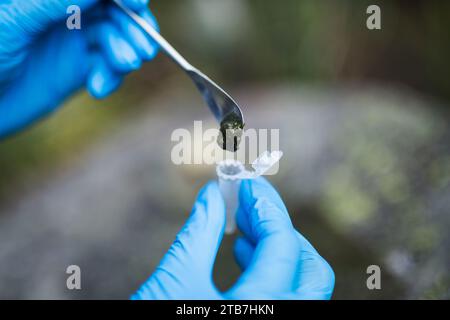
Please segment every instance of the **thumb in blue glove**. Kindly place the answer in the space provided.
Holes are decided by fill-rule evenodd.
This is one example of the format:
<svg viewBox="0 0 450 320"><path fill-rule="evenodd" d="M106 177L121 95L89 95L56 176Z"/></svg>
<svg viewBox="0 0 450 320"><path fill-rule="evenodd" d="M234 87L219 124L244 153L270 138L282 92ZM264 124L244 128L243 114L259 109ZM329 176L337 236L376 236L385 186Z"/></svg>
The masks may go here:
<svg viewBox="0 0 450 320"><path fill-rule="evenodd" d="M117 89L126 74L139 68L143 62L151 59L157 54L157 45L136 25L110 1L92 0L83 0L75 1L82 11L82 30L69 30L66 25L67 8L75 2L68 0L15 0L0 3L0 137L14 132L52 111L68 97L82 87L86 86L91 95L97 98L104 98ZM157 28L155 19L147 7L148 0L123 0L124 3Z"/></svg>
<svg viewBox="0 0 450 320"><path fill-rule="evenodd" d="M225 224L225 210L223 200L216 183L209 183L200 193L189 219L155 272L145 284L133 295L131 299L330 299L334 286L334 274L331 268L306 239L294 229L282 200L270 184L263 177L255 180L243 180L240 191L240 206L237 216L237 223L244 236L236 241L235 248L236 260L243 270L242 275L230 290L222 293L215 286L212 279L213 264L223 235Z"/></svg>

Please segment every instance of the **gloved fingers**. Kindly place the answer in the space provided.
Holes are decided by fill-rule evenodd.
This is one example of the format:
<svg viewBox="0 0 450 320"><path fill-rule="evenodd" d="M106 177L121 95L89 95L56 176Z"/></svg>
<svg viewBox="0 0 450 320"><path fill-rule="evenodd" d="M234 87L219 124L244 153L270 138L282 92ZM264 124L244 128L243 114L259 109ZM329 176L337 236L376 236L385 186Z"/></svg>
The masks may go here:
<svg viewBox="0 0 450 320"><path fill-rule="evenodd" d="M125 5L132 10L136 12L139 11L140 11L148 7L149 1L150 0L122 0L123 4Z"/></svg>
<svg viewBox="0 0 450 320"><path fill-rule="evenodd" d="M250 262L255 249L254 245L248 240L244 237L240 237L236 239L234 246L234 255L237 262L241 269L245 270ZM318 254L316 250L304 236L297 232L297 235L301 244L302 251L308 251L312 253L316 253Z"/></svg>
<svg viewBox="0 0 450 320"><path fill-rule="evenodd" d="M129 44L131 44L135 50L140 56L142 59L147 61L152 59L157 55L158 47L154 41L148 36L145 33L138 25L133 22L131 18L130 18L116 6L111 6L109 10L111 17L127 40ZM148 22L155 28L158 28L156 21L148 9L145 9L140 12L140 16L144 18Z"/></svg>
<svg viewBox="0 0 450 320"><path fill-rule="evenodd" d="M223 236L225 225L225 206L216 182L210 182L200 192L190 216L167 253L154 273L136 294L135 298L150 297L187 298L220 296L212 281L212 272L216 254ZM167 287L174 296L168 297Z"/></svg>
<svg viewBox="0 0 450 320"><path fill-rule="evenodd" d="M287 292L292 290L298 265L300 249L300 242L293 227L286 209L280 197L270 184L263 177L253 180L244 180L241 185L240 194L240 209L237 214L246 215L238 220L246 223L239 225L244 234L255 246L255 251L246 269L230 292L239 296L245 297L250 292L258 291L263 295L270 292Z"/></svg>
<svg viewBox="0 0 450 320"><path fill-rule="evenodd" d="M247 239L243 237L240 237L236 239L234 246L234 255L237 262L243 272L246 269L250 262L254 253L255 248Z"/></svg>
<svg viewBox="0 0 450 320"><path fill-rule="evenodd" d="M98 53L97 53L92 67L88 76L87 83L87 89L90 94L94 97L100 99L106 97L114 91L119 87L123 80L123 76L111 69L102 56Z"/></svg>
<svg viewBox="0 0 450 320"><path fill-rule="evenodd" d="M220 191L216 182L210 182L200 191L190 216L188 220L180 232L177 236L175 241L161 264L166 266L180 268L180 271L189 268L196 270L200 267L208 273L212 272L213 264L223 235L225 223L225 206Z"/></svg>
<svg viewBox="0 0 450 320"><path fill-rule="evenodd" d="M277 192L264 177L260 177L253 180L244 180L242 181L239 193L239 207L236 214L237 225L243 233L253 244L257 243L261 232L270 232L270 229L288 226L292 226L288 212L281 198ZM276 220L275 223L270 223L263 228L258 224L254 223L259 221L256 216L251 214L259 212L255 210L256 206L260 207L263 202L268 208L272 207L278 211L280 215L268 215L267 218L272 220ZM263 210L260 212L266 212L269 210Z"/></svg>
<svg viewBox="0 0 450 320"><path fill-rule="evenodd" d="M291 224L287 210L280 196L267 180L261 177L255 180L255 184L258 188L253 188L253 195L249 193L252 189L248 188L248 184L240 190L240 205L236 217L238 227L251 242L255 244L254 233L251 228L249 216L247 213L249 209L248 205L255 201L256 197L262 198L260 195L264 194L266 198L270 198L275 205L284 213L280 218L285 218L287 224ZM300 243L302 250L317 253L316 249L311 244L302 234L295 230L295 233Z"/></svg>
<svg viewBox="0 0 450 320"><path fill-rule="evenodd" d="M99 23L94 27L89 30L91 38L95 37L102 52L113 70L122 73L127 73L137 69L141 66L142 62L140 57L136 51L119 30L113 23L105 21Z"/></svg>
<svg viewBox="0 0 450 320"><path fill-rule="evenodd" d="M160 28L156 18L152 12L148 9L147 9L140 12L140 16L146 21L156 30L159 32L160 30ZM155 56L158 51L159 47L159 46L153 39L145 34L145 35L149 41L152 47L156 49Z"/></svg>
<svg viewBox="0 0 450 320"><path fill-rule="evenodd" d="M210 182L200 191L190 216L188 220L176 237L175 241L162 261L160 266L165 269L174 270L176 273L185 274L187 270L193 270L196 272L203 272L207 277L211 274L216 254L223 236L225 221L225 206L216 182Z"/></svg>
<svg viewBox="0 0 450 320"><path fill-rule="evenodd" d="M281 293L280 298L284 299L309 300L327 300L331 298L333 292L335 279L333 271L331 267L317 252L308 241L301 234L297 232L297 236L301 244L301 249L297 274L296 286L295 283L293 290L287 293ZM236 240L234 248L234 253L238 264L243 271L246 270L253 256L255 248L246 238L241 237Z"/></svg>

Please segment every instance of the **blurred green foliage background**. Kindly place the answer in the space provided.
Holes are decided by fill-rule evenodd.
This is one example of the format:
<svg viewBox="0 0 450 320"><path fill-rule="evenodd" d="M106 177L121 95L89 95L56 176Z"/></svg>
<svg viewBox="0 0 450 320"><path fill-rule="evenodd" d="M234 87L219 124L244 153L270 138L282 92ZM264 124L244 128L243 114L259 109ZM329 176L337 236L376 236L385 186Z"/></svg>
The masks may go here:
<svg viewBox="0 0 450 320"><path fill-rule="evenodd" d="M369 31L365 26L367 16L366 9L372 1L330 0L286 0L281 3L253 0L221 0L155 1L150 5L159 21L163 33L190 61L226 87L245 83L298 81L309 84L341 85L356 82L379 82L414 88L426 95L435 97L445 105L450 98L450 80L445 70L450 70L449 18L450 3L443 1L377 1L382 8L382 31ZM0 191L8 187L17 174L42 159L46 164L50 160L43 156L45 148L57 158L84 144L86 137L92 137L114 121L118 121L123 113L134 112L133 108L147 95L164 85L165 80L178 71L166 58L161 56L137 75L130 76L124 88L107 101L108 109L98 107L104 103L92 101L85 93L68 103L67 110L60 111L57 119L51 119L5 142L0 145L0 166L3 170ZM123 100L129 101L127 109L120 106ZM66 141L72 147L66 148Z"/></svg>

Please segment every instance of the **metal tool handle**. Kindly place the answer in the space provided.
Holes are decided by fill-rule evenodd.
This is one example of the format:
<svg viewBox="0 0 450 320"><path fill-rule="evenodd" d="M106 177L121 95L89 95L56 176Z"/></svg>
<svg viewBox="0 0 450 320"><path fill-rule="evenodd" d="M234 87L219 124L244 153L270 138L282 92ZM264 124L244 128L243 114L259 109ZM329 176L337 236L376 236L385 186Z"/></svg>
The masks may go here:
<svg viewBox="0 0 450 320"><path fill-rule="evenodd" d="M140 16L123 4L122 0L111 0L120 8L136 23L160 46L167 55L183 69L186 71L196 70L189 62L171 46L169 42L162 37L145 19Z"/></svg>

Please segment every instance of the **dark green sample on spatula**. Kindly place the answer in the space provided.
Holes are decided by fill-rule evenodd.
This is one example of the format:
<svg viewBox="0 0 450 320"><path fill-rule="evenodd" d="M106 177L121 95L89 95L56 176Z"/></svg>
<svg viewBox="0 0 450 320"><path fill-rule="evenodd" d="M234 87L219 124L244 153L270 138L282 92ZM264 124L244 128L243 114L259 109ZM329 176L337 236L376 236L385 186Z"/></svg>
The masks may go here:
<svg viewBox="0 0 450 320"><path fill-rule="evenodd" d="M220 147L225 150L236 152L239 146L241 138L243 131L244 125L238 116L233 113L231 113L225 117L220 124L220 133L218 137L217 141Z"/></svg>

